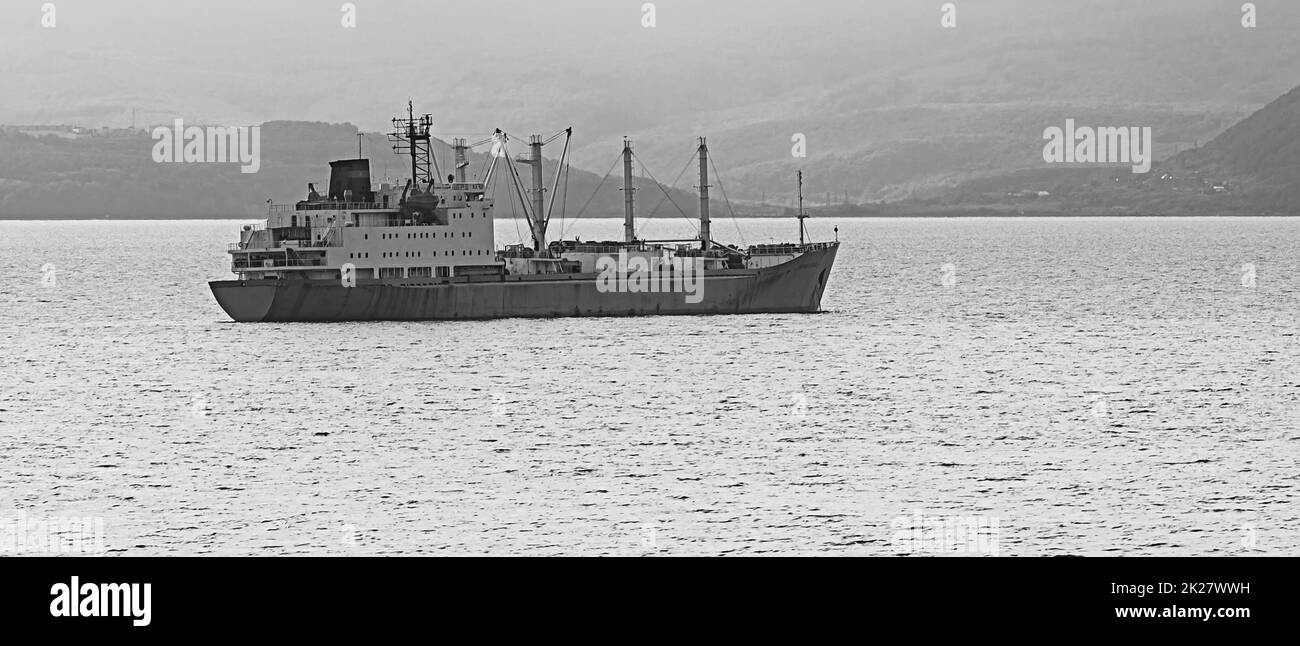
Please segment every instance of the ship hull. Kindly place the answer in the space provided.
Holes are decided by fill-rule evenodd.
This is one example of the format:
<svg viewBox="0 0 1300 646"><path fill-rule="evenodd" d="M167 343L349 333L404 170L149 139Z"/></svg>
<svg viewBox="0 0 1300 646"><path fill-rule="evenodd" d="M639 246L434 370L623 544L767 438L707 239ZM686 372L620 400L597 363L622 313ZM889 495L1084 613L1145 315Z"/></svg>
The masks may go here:
<svg viewBox="0 0 1300 646"><path fill-rule="evenodd" d="M821 300L839 245L832 245L803 254L785 263L761 269L709 271L704 275L697 299L680 292L638 293L599 290L595 274L486 277L357 280L354 287L344 287L339 280L277 279L213 281L209 284L216 300L233 320L241 322L327 322L393 320L447 320L533 317L683 315L820 312Z"/></svg>

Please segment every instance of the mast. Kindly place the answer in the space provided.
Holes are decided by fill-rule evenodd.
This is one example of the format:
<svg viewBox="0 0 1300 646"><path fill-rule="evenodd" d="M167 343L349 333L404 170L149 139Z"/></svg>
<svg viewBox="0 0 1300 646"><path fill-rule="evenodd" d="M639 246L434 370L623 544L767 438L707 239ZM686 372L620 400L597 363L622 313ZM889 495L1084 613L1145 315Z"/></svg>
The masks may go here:
<svg viewBox="0 0 1300 646"><path fill-rule="evenodd" d="M700 181L699 185L700 197L700 229L701 249L707 251L711 245L710 220L709 216L708 175L707 167L708 163L708 154L706 138L699 137L699 169Z"/></svg>
<svg viewBox="0 0 1300 646"><path fill-rule="evenodd" d="M410 144L409 151L411 162L411 175L417 186L420 182L418 173L419 169L419 157L416 144L415 146L417 133L413 113L413 102L408 101L408 118L406 122L407 140Z"/></svg>
<svg viewBox="0 0 1300 646"><path fill-rule="evenodd" d="M545 233L546 219L544 199L545 189L543 185L542 150L543 142L541 135L532 135L530 139L533 191L533 211L534 225L532 229L535 251L542 252L546 250L546 240Z"/></svg>
<svg viewBox="0 0 1300 646"><path fill-rule="evenodd" d="M412 102L408 101L408 115L406 119L396 118L392 119L394 130L388 136L390 141L395 142L393 149L396 154L409 153L411 167L411 180L417 186L433 182L437 168L430 151L430 129L432 125L432 116L426 113L417 119L414 115Z"/></svg>
<svg viewBox="0 0 1300 646"><path fill-rule="evenodd" d="M455 172L456 183L465 183L465 169L467 165L466 158L466 152L468 148L466 139L462 138L454 138L453 141Z"/></svg>
<svg viewBox="0 0 1300 646"><path fill-rule="evenodd" d="M808 217L804 209L803 194L802 195L803 178L802 169L797 170L798 188L798 203L799 207L797 216L799 225L799 243L801 246L805 244L805 225L804 220Z"/></svg>
<svg viewBox="0 0 1300 646"><path fill-rule="evenodd" d="M634 191L632 175L632 152L630 140L625 137L623 153L624 183L623 189L625 197L624 242L633 244L636 240L634 226Z"/></svg>

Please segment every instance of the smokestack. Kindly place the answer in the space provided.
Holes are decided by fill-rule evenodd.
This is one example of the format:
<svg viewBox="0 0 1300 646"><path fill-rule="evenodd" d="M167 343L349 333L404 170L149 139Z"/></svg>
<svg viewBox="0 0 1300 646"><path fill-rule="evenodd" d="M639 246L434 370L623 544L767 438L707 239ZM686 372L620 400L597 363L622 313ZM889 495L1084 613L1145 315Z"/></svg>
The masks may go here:
<svg viewBox="0 0 1300 646"><path fill-rule="evenodd" d="M330 162L331 173L328 193L329 199L337 201L371 202L373 198L370 174L369 159L353 159L351 160L338 160ZM345 198L350 192L351 200Z"/></svg>

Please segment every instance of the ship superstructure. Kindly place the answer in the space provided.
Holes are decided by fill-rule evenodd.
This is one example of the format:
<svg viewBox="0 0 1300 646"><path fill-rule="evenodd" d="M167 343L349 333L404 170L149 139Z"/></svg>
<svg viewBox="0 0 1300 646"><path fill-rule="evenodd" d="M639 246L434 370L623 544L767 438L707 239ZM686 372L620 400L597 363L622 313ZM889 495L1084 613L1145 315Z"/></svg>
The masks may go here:
<svg viewBox="0 0 1300 646"><path fill-rule="evenodd" d="M800 172L799 243L738 247L715 242L711 232L707 141L699 139L699 237L687 240L642 240L636 234L631 141L623 145L624 237L616 241L546 240L561 174L558 170L548 190L543 177L543 146L564 139L560 168L567 160L571 128L546 138L534 134L528 141L529 153L513 161L508 155L509 136L499 129L480 142L452 139L455 166L443 182L430 149L432 119L408 106L407 117L394 119L394 150L409 157L412 174L401 187L391 183L372 184L368 158L334 160L325 194L309 183L307 198L293 204L271 204L265 224L245 226L229 250L236 279L210 283L218 303L236 321L432 320L473 318L787 312L817 312L839 242L806 243ZM497 247L494 237L492 180L506 175L528 223L531 243ZM490 143L494 150L482 181L467 180L467 151ZM526 187L515 162L526 168L532 187Z"/></svg>

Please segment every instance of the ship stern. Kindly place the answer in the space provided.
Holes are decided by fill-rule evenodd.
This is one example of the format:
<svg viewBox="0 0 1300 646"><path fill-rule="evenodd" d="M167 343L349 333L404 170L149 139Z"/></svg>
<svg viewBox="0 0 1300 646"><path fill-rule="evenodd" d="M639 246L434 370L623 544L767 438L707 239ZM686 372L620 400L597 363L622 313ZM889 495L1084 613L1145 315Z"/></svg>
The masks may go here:
<svg viewBox="0 0 1300 646"><path fill-rule="evenodd" d="M210 281L209 285L215 299L225 312L236 322L259 322L265 320L275 300L277 288L275 281Z"/></svg>

